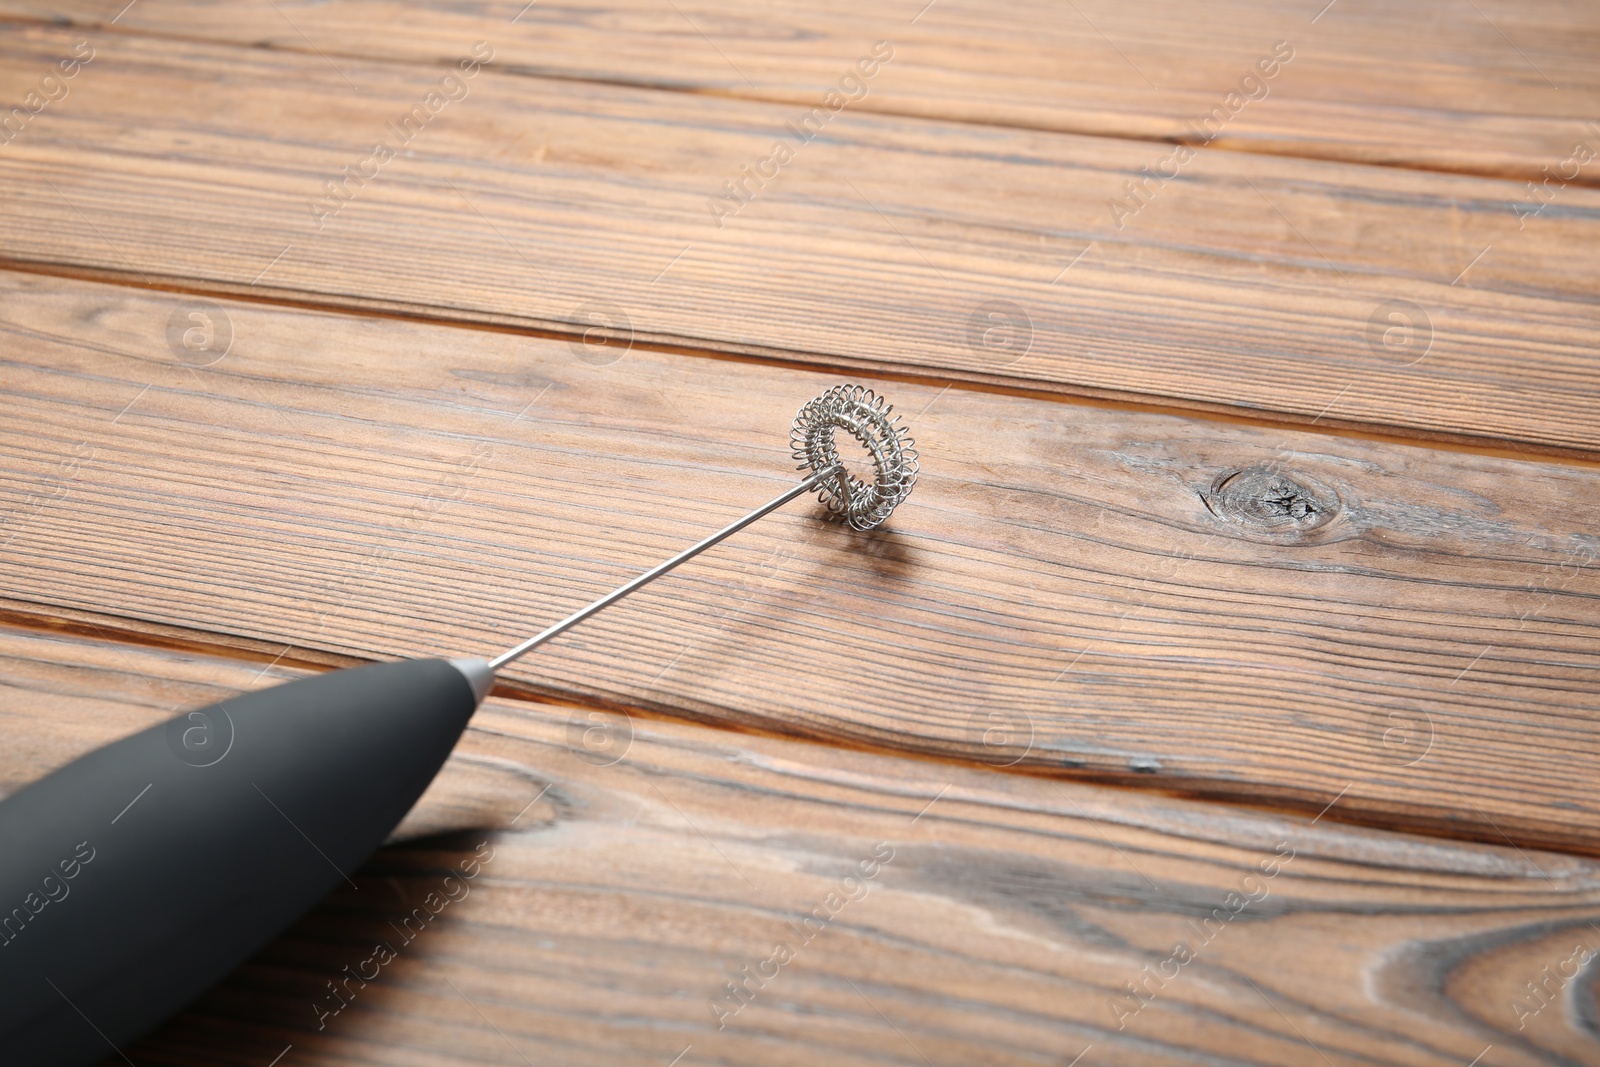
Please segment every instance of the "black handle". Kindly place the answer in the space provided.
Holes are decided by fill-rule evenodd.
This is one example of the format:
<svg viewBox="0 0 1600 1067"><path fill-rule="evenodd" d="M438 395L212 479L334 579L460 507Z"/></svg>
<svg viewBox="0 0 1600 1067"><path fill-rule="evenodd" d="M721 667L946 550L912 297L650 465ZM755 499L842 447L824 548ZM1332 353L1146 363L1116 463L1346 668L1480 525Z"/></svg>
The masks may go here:
<svg viewBox="0 0 1600 1067"><path fill-rule="evenodd" d="M94 1064L177 1010L250 956L338 885L380 845L436 775L476 708L477 697L462 670L443 659L401 661L329 673L229 699L95 750L0 802L0 1053L7 1064Z"/></svg>

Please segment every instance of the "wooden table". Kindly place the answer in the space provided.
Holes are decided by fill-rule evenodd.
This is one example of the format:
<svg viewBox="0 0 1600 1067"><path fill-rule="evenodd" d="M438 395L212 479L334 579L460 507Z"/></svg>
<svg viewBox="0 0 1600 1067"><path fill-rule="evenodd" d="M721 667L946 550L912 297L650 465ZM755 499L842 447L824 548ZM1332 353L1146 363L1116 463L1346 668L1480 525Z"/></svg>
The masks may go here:
<svg viewBox="0 0 1600 1067"><path fill-rule="evenodd" d="M794 477L786 424L803 401L846 378L884 392L914 426L924 475L888 528L862 537L794 505L509 670L426 798L357 878L181 1016L107 1062L140 1064L1047 1065L1600 1063L1600 381L1600 7L1571 0L1311 0L734 3L730 0L623 0L587 7L518 0L0 0L0 435L0 703L5 791L178 709L330 667L408 655L493 653L772 496ZM433 914L424 902L472 857L484 861L468 895Z"/></svg>

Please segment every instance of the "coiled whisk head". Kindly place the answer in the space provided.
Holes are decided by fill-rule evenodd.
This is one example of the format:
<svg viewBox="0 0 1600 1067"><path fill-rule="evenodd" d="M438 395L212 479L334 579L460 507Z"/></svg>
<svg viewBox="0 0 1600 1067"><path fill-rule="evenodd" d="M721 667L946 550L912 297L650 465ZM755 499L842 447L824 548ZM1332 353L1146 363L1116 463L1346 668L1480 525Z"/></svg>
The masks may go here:
<svg viewBox="0 0 1600 1067"><path fill-rule="evenodd" d="M914 442L897 416L891 416L892 406L868 388L840 384L804 405L796 415L791 434L793 454L801 469L827 475L817 487L820 498L830 511L860 531L879 526L910 493L919 470ZM840 459L835 441L835 430L847 430L869 454L873 465L873 480L869 483L848 471Z"/></svg>

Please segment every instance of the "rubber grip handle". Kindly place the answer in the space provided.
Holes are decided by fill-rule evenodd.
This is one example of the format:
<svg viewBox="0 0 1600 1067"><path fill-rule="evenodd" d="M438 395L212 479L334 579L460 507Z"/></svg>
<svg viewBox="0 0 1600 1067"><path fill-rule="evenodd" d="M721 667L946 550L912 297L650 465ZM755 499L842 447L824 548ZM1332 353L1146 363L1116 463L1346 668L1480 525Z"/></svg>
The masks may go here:
<svg viewBox="0 0 1600 1067"><path fill-rule="evenodd" d="M95 750L0 802L0 1049L7 1064L94 1064L167 1017L228 973L338 886L385 840L438 772L476 708L477 697L463 672L444 659L402 661L337 671L234 697Z"/></svg>

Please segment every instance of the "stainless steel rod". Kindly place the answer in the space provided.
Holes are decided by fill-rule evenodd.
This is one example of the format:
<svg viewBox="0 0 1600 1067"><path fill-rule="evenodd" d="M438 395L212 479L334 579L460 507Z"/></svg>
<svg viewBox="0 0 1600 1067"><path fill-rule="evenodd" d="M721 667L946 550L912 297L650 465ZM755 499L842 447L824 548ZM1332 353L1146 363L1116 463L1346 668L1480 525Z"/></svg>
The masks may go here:
<svg viewBox="0 0 1600 1067"><path fill-rule="evenodd" d="M772 500L690 547L534 636L506 651L489 661L490 668L495 671L666 573L808 491L840 471L842 467L833 467L813 474Z"/></svg>

